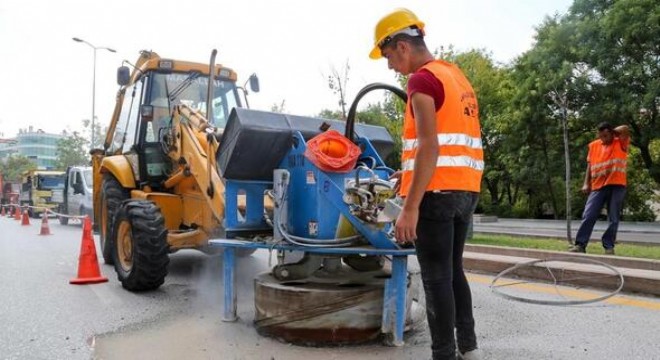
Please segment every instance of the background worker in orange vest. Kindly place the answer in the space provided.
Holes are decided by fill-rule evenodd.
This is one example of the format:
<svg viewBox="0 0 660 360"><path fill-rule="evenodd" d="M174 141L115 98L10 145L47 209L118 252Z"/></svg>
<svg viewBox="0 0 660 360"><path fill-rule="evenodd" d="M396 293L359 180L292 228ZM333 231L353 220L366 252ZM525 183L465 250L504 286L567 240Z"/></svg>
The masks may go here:
<svg viewBox="0 0 660 360"><path fill-rule="evenodd" d="M603 206L607 204L607 208L609 225L602 237L602 243L606 254L613 255L619 221L626 189L627 154L630 141L628 126L624 125L614 128L608 123L604 122L598 125L598 139L588 144L587 168L582 192L589 195L585 207L582 218L582 222L576 236L575 244L568 251L585 253L590 238L595 224Z"/></svg>
<svg viewBox="0 0 660 360"><path fill-rule="evenodd" d="M424 43L424 24L410 10L398 9L382 18L375 27L374 47L370 54L372 59L387 58L389 68L403 75L409 75L407 90L408 95L403 128L402 170L394 175L399 178L399 192L405 202L395 225L395 235L398 242L415 244L425 292L428 324L432 340L433 359L456 359L456 347L462 359L479 359L472 308L471 291L462 267L463 249L472 215L477 205L484 162L476 96L469 82L457 66L434 58Z"/></svg>

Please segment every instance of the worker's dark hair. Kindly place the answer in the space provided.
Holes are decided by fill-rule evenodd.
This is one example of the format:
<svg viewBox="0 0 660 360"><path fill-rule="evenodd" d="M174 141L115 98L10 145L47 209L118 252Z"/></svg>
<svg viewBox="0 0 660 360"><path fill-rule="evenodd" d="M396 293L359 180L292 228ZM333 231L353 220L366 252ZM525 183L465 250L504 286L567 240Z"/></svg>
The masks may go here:
<svg viewBox="0 0 660 360"><path fill-rule="evenodd" d="M426 48L426 44L423 36L414 36L407 34L398 34L394 36L390 42L384 47L395 47L401 41L407 42L411 44L413 48L418 49L422 49ZM415 25L413 28L417 28Z"/></svg>
<svg viewBox="0 0 660 360"><path fill-rule="evenodd" d="M614 130L614 128L610 123L606 122L603 122L599 123L597 128L599 132L600 131L608 130L611 132L615 131Z"/></svg>

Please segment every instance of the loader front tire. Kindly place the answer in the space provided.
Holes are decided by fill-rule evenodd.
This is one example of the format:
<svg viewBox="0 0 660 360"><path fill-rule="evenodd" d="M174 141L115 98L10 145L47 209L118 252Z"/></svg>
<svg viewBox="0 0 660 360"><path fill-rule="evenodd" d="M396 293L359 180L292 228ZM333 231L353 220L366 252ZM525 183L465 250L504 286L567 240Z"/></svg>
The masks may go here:
<svg viewBox="0 0 660 360"><path fill-rule="evenodd" d="M169 247L167 243L167 233L164 220L159 207L150 201L140 200L126 200L120 206L115 216L113 233L115 241L114 258L114 264L119 280L124 288L130 291L145 291L155 289L162 285L167 274L167 267L169 263Z"/></svg>
<svg viewBox="0 0 660 360"><path fill-rule="evenodd" d="M119 182L115 177L109 174L105 174L102 182L100 223L99 227L100 233L99 239L101 252L105 263L109 265L113 265L113 260L114 238L112 231L114 227L113 221L117 210L123 201L129 197L128 192Z"/></svg>

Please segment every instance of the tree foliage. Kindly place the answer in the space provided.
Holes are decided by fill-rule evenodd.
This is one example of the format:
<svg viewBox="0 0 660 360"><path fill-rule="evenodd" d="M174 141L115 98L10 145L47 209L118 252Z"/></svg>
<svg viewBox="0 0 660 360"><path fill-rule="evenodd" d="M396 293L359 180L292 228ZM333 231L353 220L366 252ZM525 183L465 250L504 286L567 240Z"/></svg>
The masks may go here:
<svg viewBox="0 0 660 360"><path fill-rule="evenodd" d="M658 187L659 148L657 116L660 96L659 71L660 6L656 2L644 0L599 1L593 0L577 0L567 15L546 18L538 27L533 48L520 56L509 66L493 66L492 71L483 65L488 58L476 61L474 51L456 54L452 49L438 52L439 56L459 64L473 84L479 100L486 162L481 210L505 216L538 217L563 217L566 212L566 198L560 194L579 194L586 166L586 145L595 138L595 126L602 121L608 121L615 125L628 124L632 130L633 146L629 157L628 188L625 217L634 220L653 220L653 215L646 201ZM567 118L568 144L571 179L566 190L561 119ZM575 218L583 211L585 197L577 196L572 199L569 209Z"/></svg>
<svg viewBox="0 0 660 360"><path fill-rule="evenodd" d="M276 103L272 104L270 110L271 112L280 113L286 113L285 100L283 99L280 104Z"/></svg>
<svg viewBox="0 0 660 360"><path fill-rule="evenodd" d="M346 108L347 104L347 84L348 84L350 68L348 59L340 71L334 65L331 69L331 74L327 76L328 78L328 86L331 91L338 97L338 104L341 111L341 119L345 121L347 114Z"/></svg>
<svg viewBox="0 0 660 360"><path fill-rule="evenodd" d="M487 50L479 49L458 52L452 46L435 50L435 56L457 64L464 72L474 87L478 99L486 167L484 173L480 211L496 215L535 218L563 218L568 214L574 218L580 217L587 199L580 192L586 169L587 144L596 138L596 125L605 120L614 125L628 124L633 134L628 166L628 186L623 219L632 220L654 220L648 202L660 188L660 125L657 120L660 106L660 4L655 0L575 0L567 14L548 17L537 27L534 46L508 64L496 64ZM381 103L373 104L358 113L358 121L385 126L396 141L400 140L403 105L388 94ZM342 118L341 110L324 112L325 117ZM405 89L407 77L397 76L398 83ZM398 158L393 163L389 166L398 167ZM571 176L566 182L567 169ZM399 141L396 156L400 154Z"/></svg>
<svg viewBox="0 0 660 360"><path fill-rule="evenodd" d="M56 167L61 170L65 170L68 166L89 164L90 160L90 157L87 151L88 140L81 136L76 130L58 141L57 148L57 152Z"/></svg>
<svg viewBox="0 0 660 360"><path fill-rule="evenodd" d="M632 145L638 149L641 162L648 171L651 178L660 186L660 157L653 153L653 144L660 136L660 124L658 114L660 110L660 40L660 4L655 0L576 0L563 23L575 29L575 45L572 50L576 62L582 62L592 73L591 83L593 87L589 112L584 112L590 126L601 120L608 120L614 123L627 123L632 131Z"/></svg>
<svg viewBox="0 0 660 360"><path fill-rule="evenodd" d="M0 173L2 173L5 179L9 181L21 181L21 176L25 171L33 170L37 168L36 164L30 159L23 155L12 155L7 158L6 161L0 161Z"/></svg>
<svg viewBox="0 0 660 360"><path fill-rule="evenodd" d="M103 143L105 139L105 135L107 131L107 127L102 128L97 118L94 124L92 130L91 121L85 118L82 122L83 126L82 137L86 139L94 139L94 143L90 145L92 149L99 149L103 148ZM93 131L94 135L92 138L92 132Z"/></svg>

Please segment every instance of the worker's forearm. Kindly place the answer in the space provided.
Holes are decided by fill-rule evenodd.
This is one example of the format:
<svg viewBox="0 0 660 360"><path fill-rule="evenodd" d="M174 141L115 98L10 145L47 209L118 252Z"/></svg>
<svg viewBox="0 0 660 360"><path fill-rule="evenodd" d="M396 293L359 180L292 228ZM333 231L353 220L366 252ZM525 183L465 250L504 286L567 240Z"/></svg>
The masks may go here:
<svg viewBox="0 0 660 360"><path fill-rule="evenodd" d="M629 127L626 125L620 125L614 129L614 132L619 136L629 136L629 131L630 133Z"/></svg>
<svg viewBox="0 0 660 360"><path fill-rule="evenodd" d="M590 164L588 164L585 174L584 185L586 185L586 186L590 185L591 180L590 171Z"/></svg>

